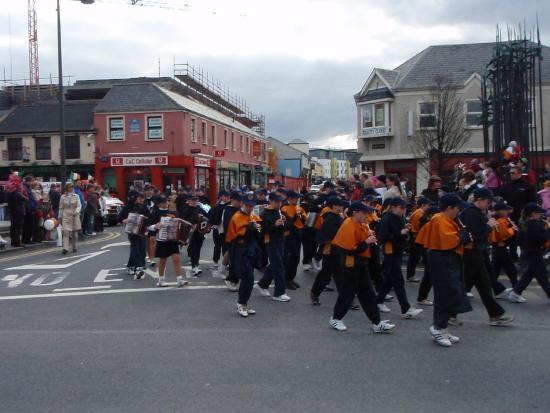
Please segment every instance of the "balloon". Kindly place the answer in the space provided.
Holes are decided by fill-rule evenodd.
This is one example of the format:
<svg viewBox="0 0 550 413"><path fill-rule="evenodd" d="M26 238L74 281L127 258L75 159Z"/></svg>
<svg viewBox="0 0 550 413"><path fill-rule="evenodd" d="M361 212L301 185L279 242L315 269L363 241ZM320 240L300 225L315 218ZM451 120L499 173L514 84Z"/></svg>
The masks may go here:
<svg viewBox="0 0 550 413"><path fill-rule="evenodd" d="M44 229L48 231L50 231L57 227L57 220L56 220L52 218L51 219L47 219L44 223Z"/></svg>

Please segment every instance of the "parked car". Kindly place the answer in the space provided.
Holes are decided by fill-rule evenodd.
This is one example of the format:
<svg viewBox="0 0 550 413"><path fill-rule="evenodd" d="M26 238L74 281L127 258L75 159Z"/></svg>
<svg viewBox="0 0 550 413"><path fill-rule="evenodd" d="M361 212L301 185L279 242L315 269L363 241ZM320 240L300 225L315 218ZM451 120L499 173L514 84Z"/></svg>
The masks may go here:
<svg viewBox="0 0 550 413"><path fill-rule="evenodd" d="M310 192L319 192L321 189L321 185L312 184L310 188Z"/></svg>
<svg viewBox="0 0 550 413"><path fill-rule="evenodd" d="M118 215L124 205L122 201L116 197L104 196L104 206L101 211L104 223L108 225L116 225L118 222Z"/></svg>

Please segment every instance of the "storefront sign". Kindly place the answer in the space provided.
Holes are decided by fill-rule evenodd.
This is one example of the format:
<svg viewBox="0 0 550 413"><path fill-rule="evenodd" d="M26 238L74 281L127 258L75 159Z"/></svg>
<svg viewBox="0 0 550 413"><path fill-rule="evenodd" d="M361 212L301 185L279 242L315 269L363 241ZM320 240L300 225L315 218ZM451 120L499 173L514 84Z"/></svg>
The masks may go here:
<svg viewBox="0 0 550 413"><path fill-rule="evenodd" d="M372 144L372 149L385 149L385 144L383 143L380 143L376 144Z"/></svg>
<svg viewBox="0 0 550 413"><path fill-rule="evenodd" d="M239 167L241 171L250 171L252 169L251 166L252 165L244 164L239 164Z"/></svg>
<svg viewBox="0 0 550 413"><path fill-rule="evenodd" d="M168 165L168 156L127 156L122 157L112 156L111 159L111 166L121 166L125 167L136 166L164 166Z"/></svg>
<svg viewBox="0 0 550 413"><path fill-rule="evenodd" d="M210 160L209 158L195 157L194 158L194 166L197 167L204 167L209 168L210 166Z"/></svg>
<svg viewBox="0 0 550 413"><path fill-rule="evenodd" d="M264 167L260 165L255 165L254 167L255 171L264 171Z"/></svg>
<svg viewBox="0 0 550 413"><path fill-rule="evenodd" d="M224 161L218 161L218 167L219 169L238 170L239 168L239 164L234 162Z"/></svg>
<svg viewBox="0 0 550 413"><path fill-rule="evenodd" d="M138 119L131 119L129 123L130 125L130 133L140 133L141 131L141 127L140 120Z"/></svg>
<svg viewBox="0 0 550 413"><path fill-rule="evenodd" d="M382 136L386 136L391 135L391 127L387 127L383 126L385 127L379 127L363 128L362 131L362 137L368 138L373 137Z"/></svg>
<svg viewBox="0 0 550 413"><path fill-rule="evenodd" d="M262 155L262 146L261 142L255 141L253 141L252 148L252 153L254 157L258 157Z"/></svg>
<svg viewBox="0 0 550 413"><path fill-rule="evenodd" d="M215 153L215 157L224 157L225 155L225 151L223 150L216 150Z"/></svg>

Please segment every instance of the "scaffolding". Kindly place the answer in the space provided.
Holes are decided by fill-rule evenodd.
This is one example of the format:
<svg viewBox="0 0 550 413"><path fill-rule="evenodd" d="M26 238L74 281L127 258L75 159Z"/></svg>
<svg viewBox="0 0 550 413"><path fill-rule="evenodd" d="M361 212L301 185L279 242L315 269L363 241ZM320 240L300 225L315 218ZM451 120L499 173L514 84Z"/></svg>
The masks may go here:
<svg viewBox="0 0 550 413"><path fill-rule="evenodd" d="M261 136L265 138L265 115L253 113L242 98L232 93L227 89L221 86L220 82L212 78L209 74L204 72L202 68L196 67L188 63L180 64L174 63L174 77L181 82L180 92L232 118L253 130Z"/></svg>
<svg viewBox="0 0 550 413"><path fill-rule="evenodd" d="M486 67L482 80L482 119L485 156L499 159L502 152L511 141L516 141L521 147L523 155L529 159L532 167L536 169L540 168L544 147L542 95L542 76L541 72L542 50L538 25L528 34L520 25L519 31L508 28L506 41L497 26L497 36L492 59Z"/></svg>

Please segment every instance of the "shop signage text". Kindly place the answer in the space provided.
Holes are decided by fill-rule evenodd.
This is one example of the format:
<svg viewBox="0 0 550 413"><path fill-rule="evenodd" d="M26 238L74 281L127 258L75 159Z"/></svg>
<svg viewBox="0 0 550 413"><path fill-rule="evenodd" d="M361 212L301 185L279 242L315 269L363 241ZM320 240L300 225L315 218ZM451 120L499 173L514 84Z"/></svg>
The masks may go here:
<svg viewBox="0 0 550 413"><path fill-rule="evenodd" d="M216 150L215 153L215 157L224 157L225 155L225 151L223 150Z"/></svg>
<svg viewBox="0 0 550 413"><path fill-rule="evenodd" d="M111 166L164 166L168 165L168 156L139 156L119 157L113 156L115 157L111 157Z"/></svg>
<svg viewBox="0 0 550 413"><path fill-rule="evenodd" d="M208 158L195 157L194 160L194 166L197 167L204 167L209 168L210 166L210 159Z"/></svg>

